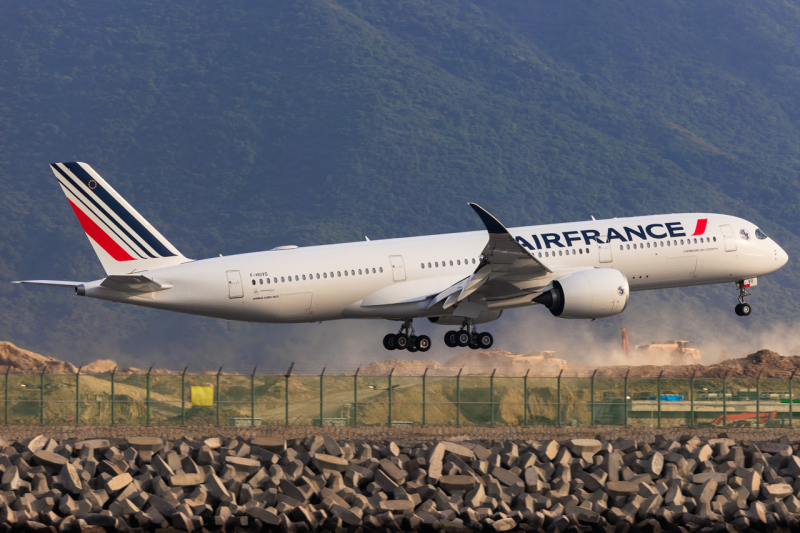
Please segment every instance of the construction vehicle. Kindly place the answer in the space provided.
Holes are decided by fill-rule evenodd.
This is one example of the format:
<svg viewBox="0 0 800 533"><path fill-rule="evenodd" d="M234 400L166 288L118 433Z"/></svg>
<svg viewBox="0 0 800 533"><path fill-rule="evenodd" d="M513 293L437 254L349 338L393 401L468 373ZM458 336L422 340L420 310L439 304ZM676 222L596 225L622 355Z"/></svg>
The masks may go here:
<svg viewBox="0 0 800 533"><path fill-rule="evenodd" d="M652 364L659 366L664 365L685 365L698 363L701 358L699 350L688 347L689 341L683 340L671 340L660 342L655 341L649 344L636 345L635 350L641 354L645 354L652 358Z"/></svg>

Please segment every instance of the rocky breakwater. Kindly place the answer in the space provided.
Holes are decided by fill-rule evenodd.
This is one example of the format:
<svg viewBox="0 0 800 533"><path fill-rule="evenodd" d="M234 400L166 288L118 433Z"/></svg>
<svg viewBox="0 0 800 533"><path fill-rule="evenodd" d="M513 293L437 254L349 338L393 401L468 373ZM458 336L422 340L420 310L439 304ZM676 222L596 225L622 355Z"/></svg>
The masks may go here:
<svg viewBox="0 0 800 533"><path fill-rule="evenodd" d="M165 441L159 438L140 437L117 442L107 440L63 441L38 437L21 442L1 442L0 532L17 528L43 532L206 531L445 531L628 532L797 531L800 514L800 459L797 446L787 442L749 443L723 438L704 440L694 437L673 441L661 439L653 443L575 439L564 442L338 442L331 438L312 437L295 441L261 438L249 440L219 439Z"/></svg>

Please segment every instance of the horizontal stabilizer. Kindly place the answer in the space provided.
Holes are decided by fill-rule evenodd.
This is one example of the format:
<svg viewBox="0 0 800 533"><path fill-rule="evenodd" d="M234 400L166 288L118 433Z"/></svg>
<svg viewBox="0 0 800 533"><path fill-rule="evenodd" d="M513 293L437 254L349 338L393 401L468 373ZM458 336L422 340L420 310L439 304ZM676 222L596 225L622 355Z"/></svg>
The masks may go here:
<svg viewBox="0 0 800 533"><path fill-rule="evenodd" d="M78 286L83 284L85 282L69 281L47 280L23 280L21 281L17 281L11 282L17 284L26 284L48 286L61 287L74 288Z"/></svg>
<svg viewBox="0 0 800 533"><path fill-rule="evenodd" d="M143 275L111 275L101 282L99 286L114 290L124 292L153 292L165 290L172 288L172 285L164 284L159 283Z"/></svg>

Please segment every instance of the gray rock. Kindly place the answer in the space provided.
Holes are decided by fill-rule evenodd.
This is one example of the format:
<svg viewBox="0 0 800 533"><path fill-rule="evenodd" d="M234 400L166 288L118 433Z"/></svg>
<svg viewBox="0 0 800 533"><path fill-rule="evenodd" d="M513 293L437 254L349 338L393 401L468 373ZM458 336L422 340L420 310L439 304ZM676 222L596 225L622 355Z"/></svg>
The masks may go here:
<svg viewBox="0 0 800 533"><path fill-rule="evenodd" d="M348 461L342 458L324 454L316 453L313 460L314 465L321 470L331 470L341 472L346 471L349 465Z"/></svg>

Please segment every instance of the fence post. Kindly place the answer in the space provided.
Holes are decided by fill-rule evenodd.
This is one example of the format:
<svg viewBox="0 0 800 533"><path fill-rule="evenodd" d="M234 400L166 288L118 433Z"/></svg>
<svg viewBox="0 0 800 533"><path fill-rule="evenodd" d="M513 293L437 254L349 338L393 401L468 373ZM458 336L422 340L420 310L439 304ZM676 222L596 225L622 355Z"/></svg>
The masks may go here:
<svg viewBox="0 0 800 533"><path fill-rule="evenodd" d="M427 366L422 377L422 426L425 427L426 425L426 377L428 370Z"/></svg>
<svg viewBox="0 0 800 533"><path fill-rule="evenodd" d="M8 367L7 365L7 370L5 374L4 400L4 409L5 413L4 420L4 425L8 425L8 412L9 408L8 405L9 401L8 396L8 386L10 367L10 363Z"/></svg>
<svg viewBox="0 0 800 533"><path fill-rule="evenodd" d="M524 395L523 393L524 401L524 426L527 427L528 425L528 388L527 384L528 376L531 368L528 368L525 375L523 379L524 389Z"/></svg>
<svg viewBox="0 0 800 533"><path fill-rule="evenodd" d="M595 404L595 376L597 372L597 369L595 369L591 377L590 385L591 403L591 426L594 427L595 425L595 411L596 413Z"/></svg>
<svg viewBox="0 0 800 533"><path fill-rule="evenodd" d="M355 372L354 377L354 421L353 425L358 427L358 403L357 382L358 374L360 370L360 365Z"/></svg>
<svg viewBox="0 0 800 533"><path fill-rule="evenodd" d="M690 382L690 409L691 413L690 423L690 427L694 428L695 424L694 398L694 390L695 386L694 385L696 370L694 370Z"/></svg>
<svg viewBox="0 0 800 533"><path fill-rule="evenodd" d="M319 394L319 427L323 427L323 379L324 373L326 369L326 366L324 366L320 375Z"/></svg>
<svg viewBox="0 0 800 533"><path fill-rule="evenodd" d="M149 369L146 376L146 417L147 415L146 425L150 427L151 421L151 390L150 381L151 373L154 363Z"/></svg>
<svg viewBox="0 0 800 533"><path fill-rule="evenodd" d="M757 378L757 382L756 405L756 428L760 428L760 413L761 415L760 408L760 378L763 372L763 370L759 372Z"/></svg>
<svg viewBox="0 0 800 533"><path fill-rule="evenodd" d="M726 380L728 372L727 369L723 376L722 386L723 402L723 428L727 428L727 404L726 391L727 389L726 384Z"/></svg>
<svg viewBox="0 0 800 533"><path fill-rule="evenodd" d="M44 426L44 375L47 367L43 365L41 374L40 375L40 403L41 407L40 410L40 425Z"/></svg>
<svg viewBox="0 0 800 533"><path fill-rule="evenodd" d="M285 376L285 426L289 427L289 379L295 362L292 362Z"/></svg>
<svg viewBox="0 0 800 533"><path fill-rule="evenodd" d="M456 427L460 427L460 376L463 370L463 367L461 367L456 377L456 406L457 410L456 417Z"/></svg>
<svg viewBox="0 0 800 533"><path fill-rule="evenodd" d="M629 401L628 386L628 381L630 370L630 368L628 368L625 375L624 382L624 427L628 427L628 405Z"/></svg>
<svg viewBox="0 0 800 533"><path fill-rule="evenodd" d="M792 373L789 379L789 416L790 420L789 423L789 427L792 428L793 426L793 390L792 381L796 372L797 372L798 368L796 367Z"/></svg>
<svg viewBox="0 0 800 533"><path fill-rule="evenodd" d="M216 425L220 427L220 403L221 399L220 388L220 377L222 369L224 365L219 368L219 369L216 375L216 395L217 399L216 404Z"/></svg>
<svg viewBox="0 0 800 533"><path fill-rule="evenodd" d="M393 395L392 378L395 367L393 367L388 376L388 399L389 403L388 408L388 427L392 427L392 415L393 399Z"/></svg>
<svg viewBox="0 0 800 533"><path fill-rule="evenodd" d="M561 418L562 418L561 412L562 408L561 399L561 380L563 372L563 369L561 369L558 375L557 380L557 409L558 407L557 416L557 426L560 427L562 426L562 422Z"/></svg>
<svg viewBox="0 0 800 533"><path fill-rule="evenodd" d="M254 376L258 365L256 365L251 376L251 427L254 427L255 407L254 384Z"/></svg>
<svg viewBox="0 0 800 533"><path fill-rule="evenodd" d="M80 426L80 374L82 367L81 365L77 370L76 377L76 411L75 422L76 426Z"/></svg>
<svg viewBox="0 0 800 533"><path fill-rule="evenodd" d="M490 411L491 409L490 417L490 421L491 427L494 427L494 403L493 388L493 384L496 368L495 368L492 373L490 377Z"/></svg>
<svg viewBox="0 0 800 533"><path fill-rule="evenodd" d="M185 416L185 375L189 365L187 365L184 370L182 374L181 383L181 406L182 426L186 427Z"/></svg>
<svg viewBox="0 0 800 533"><path fill-rule="evenodd" d="M659 374L657 382L657 401L658 409L657 428L661 428L661 401L662 396L661 392L661 383L662 377L664 370L662 370Z"/></svg>
<svg viewBox="0 0 800 533"><path fill-rule="evenodd" d="M113 427L115 424L115 374L117 367L115 366L111 374L111 426Z"/></svg>

